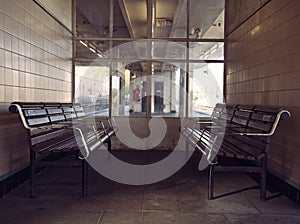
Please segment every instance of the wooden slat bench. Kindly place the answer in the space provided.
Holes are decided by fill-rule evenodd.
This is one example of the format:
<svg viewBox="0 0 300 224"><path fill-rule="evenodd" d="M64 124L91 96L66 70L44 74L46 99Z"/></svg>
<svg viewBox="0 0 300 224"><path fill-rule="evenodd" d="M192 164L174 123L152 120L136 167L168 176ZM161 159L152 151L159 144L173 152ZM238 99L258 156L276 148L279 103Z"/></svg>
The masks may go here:
<svg viewBox="0 0 300 224"><path fill-rule="evenodd" d="M114 135L114 130L107 118L100 122L100 128L93 125L84 118L88 118L83 109L80 105L69 103L42 103L20 102L12 102L8 110L12 113L19 113L22 122L28 133L28 143L30 151L30 197L36 197L36 171L38 167L71 166L80 166L82 171L82 196L87 195L87 165L85 159L88 155L85 155L85 151L79 149L84 148L80 140L80 129L91 129L100 141L101 139L101 144L108 143L108 151L111 147L111 136ZM51 161L43 158L52 153L75 153L75 160L70 162L57 160ZM37 154L42 155L37 158ZM108 123L105 127L104 122Z"/></svg>
<svg viewBox="0 0 300 224"><path fill-rule="evenodd" d="M209 172L208 199L214 199L214 172L235 172L256 173L260 174L260 200L266 200L267 166L267 157L271 138L275 132L280 120L289 118L291 116L289 111L279 108L271 108L253 105L233 105L217 104L211 117L211 121L207 122L195 122L192 126L183 128L182 133L186 137L187 145L191 144L202 152L203 155L209 164ZM223 157L228 157L246 161L253 161L253 165L247 165L231 166L219 165L219 159Z"/></svg>

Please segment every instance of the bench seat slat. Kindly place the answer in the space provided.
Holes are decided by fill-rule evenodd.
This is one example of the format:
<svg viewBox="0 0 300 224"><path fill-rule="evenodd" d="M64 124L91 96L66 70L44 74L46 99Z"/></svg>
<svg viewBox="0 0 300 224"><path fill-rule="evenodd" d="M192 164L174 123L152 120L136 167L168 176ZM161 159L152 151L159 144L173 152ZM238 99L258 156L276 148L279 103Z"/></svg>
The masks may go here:
<svg viewBox="0 0 300 224"><path fill-rule="evenodd" d="M48 117L39 117L41 118L36 118L28 119L27 121L28 125L33 127L36 126L42 126L50 124L50 121Z"/></svg>
<svg viewBox="0 0 300 224"><path fill-rule="evenodd" d="M37 116L45 116L47 115L47 111L44 109L24 109L23 112L24 110L24 114L26 117Z"/></svg>

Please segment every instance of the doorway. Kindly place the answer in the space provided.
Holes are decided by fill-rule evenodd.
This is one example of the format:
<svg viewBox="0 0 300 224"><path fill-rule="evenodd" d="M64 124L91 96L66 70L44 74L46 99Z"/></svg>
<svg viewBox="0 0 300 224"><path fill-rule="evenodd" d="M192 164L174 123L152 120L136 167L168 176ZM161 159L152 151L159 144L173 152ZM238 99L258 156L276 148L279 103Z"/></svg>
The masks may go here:
<svg viewBox="0 0 300 224"><path fill-rule="evenodd" d="M164 82L155 82L154 85L154 112L157 113L162 113L164 108L165 107L163 98L164 96Z"/></svg>

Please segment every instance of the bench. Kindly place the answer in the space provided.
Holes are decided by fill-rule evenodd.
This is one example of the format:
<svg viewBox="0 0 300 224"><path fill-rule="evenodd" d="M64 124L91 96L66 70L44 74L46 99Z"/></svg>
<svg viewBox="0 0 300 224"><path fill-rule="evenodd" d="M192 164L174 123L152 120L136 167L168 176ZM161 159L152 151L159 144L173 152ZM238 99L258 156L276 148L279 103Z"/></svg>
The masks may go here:
<svg viewBox="0 0 300 224"><path fill-rule="evenodd" d="M30 151L30 197L36 197L36 172L39 167L81 167L82 177L82 188L81 192L84 197L87 193L87 165L85 159L88 155L86 155L84 150L80 150L83 146L80 140L80 130L89 128L93 131L97 138L101 140L101 144L108 143L108 150L111 150L111 138L114 134L114 130L108 118L101 120L97 128L91 122L87 121L88 117L81 105L69 103L43 103L21 102L12 102L8 110L12 113L19 113L22 122L27 131L28 137L28 143ZM61 155L71 153L75 154L75 161L65 161L44 159L51 154Z"/></svg>
<svg viewBox="0 0 300 224"><path fill-rule="evenodd" d="M260 174L260 200L266 200L267 169L268 151L270 147L270 141L277 128L279 121L291 117L290 112L281 108L273 108L254 105L233 105L217 104L213 111L210 121L199 121L182 129L182 133L186 140L187 145L192 145L202 153L209 166L208 199L214 199L214 180L215 172L233 172L256 173ZM234 158L240 161L245 161L240 165L220 165L220 161L221 157ZM249 162L250 165L245 163Z"/></svg>

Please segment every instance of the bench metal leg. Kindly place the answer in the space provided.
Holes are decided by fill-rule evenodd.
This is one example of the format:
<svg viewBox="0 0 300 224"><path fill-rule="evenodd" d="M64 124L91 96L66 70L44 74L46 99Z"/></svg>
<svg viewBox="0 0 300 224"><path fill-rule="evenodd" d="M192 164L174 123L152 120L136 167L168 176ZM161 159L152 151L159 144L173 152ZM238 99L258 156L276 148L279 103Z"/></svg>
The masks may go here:
<svg viewBox="0 0 300 224"><path fill-rule="evenodd" d="M189 143L188 138L186 138L185 145L185 154L186 162L188 160L189 156L189 148L190 144Z"/></svg>
<svg viewBox="0 0 300 224"><path fill-rule="evenodd" d="M112 150L112 146L111 148L112 145L111 142L111 138L109 138L107 142L108 144L108 150L111 154Z"/></svg>
<svg viewBox="0 0 300 224"><path fill-rule="evenodd" d="M210 165L209 168L209 174L208 189L208 199L211 200L212 200L214 196L213 197L214 193L214 165Z"/></svg>
<svg viewBox="0 0 300 224"><path fill-rule="evenodd" d="M262 200L266 200L266 192L267 176L267 156L265 156L261 161L261 183L259 184L261 184L260 188L261 186L260 193L260 199Z"/></svg>
<svg viewBox="0 0 300 224"><path fill-rule="evenodd" d="M86 160L82 160L82 197L83 197L87 195L87 179L88 177L87 178L88 171L87 173L88 166Z"/></svg>
<svg viewBox="0 0 300 224"><path fill-rule="evenodd" d="M111 138L109 137L107 141L107 145L108 155L108 160L112 159L111 158L112 147Z"/></svg>
<svg viewBox="0 0 300 224"><path fill-rule="evenodd" d="M30 146L30 197L33 198L36 196L36 179L35 175L36 169L36 153Z"/></svg>

